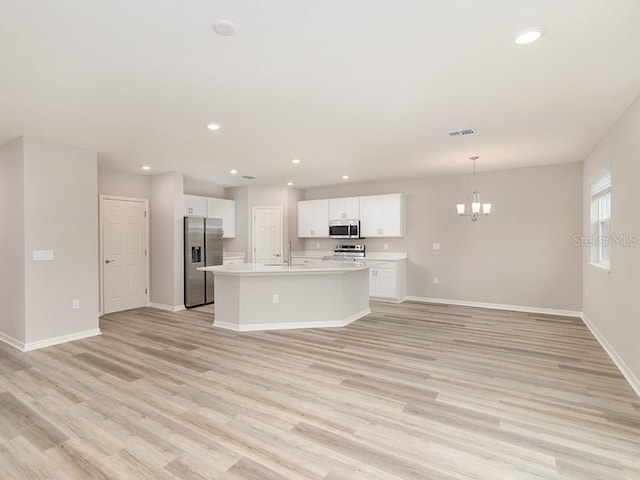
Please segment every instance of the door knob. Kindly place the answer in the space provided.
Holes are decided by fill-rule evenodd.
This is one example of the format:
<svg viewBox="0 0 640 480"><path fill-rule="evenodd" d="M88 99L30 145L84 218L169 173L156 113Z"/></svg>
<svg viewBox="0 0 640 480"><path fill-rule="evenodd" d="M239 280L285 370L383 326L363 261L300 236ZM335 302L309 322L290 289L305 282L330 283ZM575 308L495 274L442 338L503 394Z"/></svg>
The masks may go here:
<svg viewBox="0 0 640 480"><path fill-rule="evenodd" d="M114 260L105 260L105 263L107 264L111 263L116 261Z"/></svg>

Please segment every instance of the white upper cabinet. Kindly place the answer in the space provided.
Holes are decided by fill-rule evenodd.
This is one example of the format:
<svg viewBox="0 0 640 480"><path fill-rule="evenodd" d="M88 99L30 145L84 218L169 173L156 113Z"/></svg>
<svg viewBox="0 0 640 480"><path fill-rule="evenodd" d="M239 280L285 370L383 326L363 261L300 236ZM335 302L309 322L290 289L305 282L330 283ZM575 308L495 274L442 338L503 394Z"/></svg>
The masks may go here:
<svg viewBox="0 0 640 480"><path fill-rule="evenodd" d="M360 229L362 237L399 237L405 235L405 217L404 198L402 194L390 194L386 195L380 195L360 197L359 209L361 225Z"/></svg>
<svg viewBox="0 0 640 480"><path fill-rule="evenodd" d="M343 198L329 199L329 220L339 220L348 219L355 220L359 219L359 197L351 197L349 198Z"/></svg>
<svg viewBox="0 0 640 480"><path fill-rule="evenodd" d="M190 195L183 195L184 205L184 216L198 216L207 217L207 198L205 197Z"/></svg>
<svg viewBox="0 0 640 480"><path fill-rule="evenodd" d="M329 200L311 200L309 201L302 201L298 202L298 237L322 237L327 238L329 235Z"/></svg>
<svg viewBox="0 0 640 480"><path fill-rule="evenodd" d="M207 204L207 217L212 218L221 218L223 226L223 238L235 238L235 225L236 221L235 216L236 216L235 201L233 200L213 198L206 198Z"/></svg>

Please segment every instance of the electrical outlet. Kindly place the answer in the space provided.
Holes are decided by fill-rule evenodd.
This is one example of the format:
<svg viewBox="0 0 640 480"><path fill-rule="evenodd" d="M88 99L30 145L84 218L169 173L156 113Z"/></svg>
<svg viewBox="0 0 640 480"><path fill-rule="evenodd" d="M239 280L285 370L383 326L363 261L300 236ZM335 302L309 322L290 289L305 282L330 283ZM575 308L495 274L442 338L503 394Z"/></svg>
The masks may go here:
<svg viewBox="0 0 640 480"><path fill-rule="evenodd" d="M384 249L387 250L389 249L389 245L388 243L384 243Z"/></svg>
<svg viewBox="0 0 640 480"><path fill-rule="evenodd" d="M75 309L80 309L80 300L78 299L73 299L72 302L72 309L77 310Z"/></svg>
<svg viewBox="0 0 640 480"><path fill-rule="evenodd" d="M320 247L320 243L318 242L316 242L315 247L317 249L321 248Z"/></svg>
<svg viewBox="0 0 640 480"><path fill-rule="evenodd" d="M275 294L273 296L273 302L274 304L278 304L279 302L279 295Z"/></svg>
<svg viewBox="0 0 640 480"><path fill-rule="evenodd" d="M433 277L433 284L439 284L439 280L438 277Z"/></svg>
<svg viewBox="0 0 640 480"><path fill-rule="evenodd" d="M433 243L433 250L440 250L440 243Z"/></svg>

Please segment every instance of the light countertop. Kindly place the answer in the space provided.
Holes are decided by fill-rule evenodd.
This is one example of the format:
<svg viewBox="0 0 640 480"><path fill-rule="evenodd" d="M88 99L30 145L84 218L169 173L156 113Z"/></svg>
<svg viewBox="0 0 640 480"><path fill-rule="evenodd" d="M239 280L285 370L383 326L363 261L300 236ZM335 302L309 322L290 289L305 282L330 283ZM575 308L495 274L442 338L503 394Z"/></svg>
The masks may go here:
<svg viewBox="0 0 640 480"><path fill-rule="evenodd" d="M397 261L406 260L408 257L406 252L371 252L367 251L363 260L386 261ZM316 258L321 259L325 256L329 256L335 253L332 251L294 251L291 256L298 258Z"/></svg>
<svg viewBox="0 0 640 480"><path fill-rule="evenodd" d="M356 271L365 270L370 267L363 262L350 262L350 263L331 261L326 261L309 264L297 265L275 264L266 264L246 263L227 265L204 267L198 268L198 270L212 272L218 275L231 275L235 276L252 275L277 275L296 274L300 275L315 274L342 274Z"/></svg>

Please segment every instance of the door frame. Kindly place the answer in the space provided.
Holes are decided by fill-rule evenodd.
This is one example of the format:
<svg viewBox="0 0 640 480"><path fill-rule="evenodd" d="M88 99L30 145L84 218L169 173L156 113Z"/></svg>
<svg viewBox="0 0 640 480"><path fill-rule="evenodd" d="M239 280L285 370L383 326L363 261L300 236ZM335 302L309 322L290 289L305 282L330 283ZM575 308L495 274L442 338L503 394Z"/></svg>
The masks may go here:
<svg viewBox="0 0 640 480"><path fill-rule="evenodd" d="M104 204L105 200L127 201L132 202L143 203L145 211L144 222L144 247L146 252L144 269L145 283L145 306L149 307L150 289L150 271L149 226L149 200L144 198L129 197L99 194L99 199L99 312L99 316L103 315L104 309L104 227L103 223L104 219Z"/></svg>
<svg viewBox="0 0 640 480"><path fill-rule="evenodd" d="M272 209L279 210L280 222L280 232L281 236L280 249L281 259L284 254L284 229L283 206L253 206L252 209L251 226L252 224L251 232L252 232L250 256L251 263L255 261L255 251L256 245L255 238L256 211L262 209Z"/></svg>

